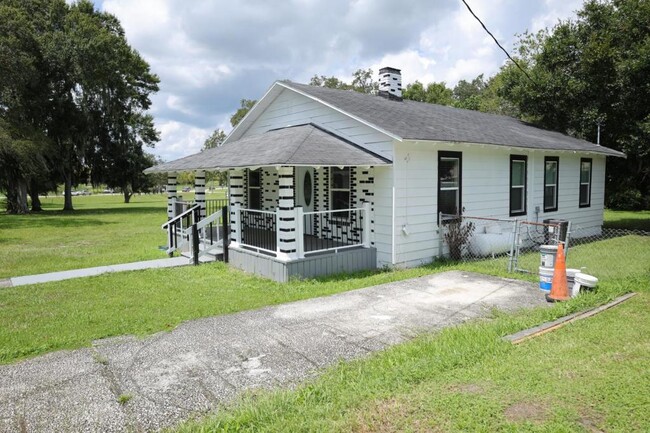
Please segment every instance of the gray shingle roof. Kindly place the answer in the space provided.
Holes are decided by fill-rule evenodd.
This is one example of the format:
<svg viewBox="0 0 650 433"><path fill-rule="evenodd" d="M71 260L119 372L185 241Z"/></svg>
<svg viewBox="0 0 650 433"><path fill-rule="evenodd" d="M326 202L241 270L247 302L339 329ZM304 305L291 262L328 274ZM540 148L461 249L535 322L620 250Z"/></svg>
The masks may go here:
<svg viewBox="0 0 650 433"><path fill-rule="evenodd" d="M590 152L623 157L623 153L557 132L539 128L514 118L439 105L405 100L401 101L390 100L376 95L363 94L359 92L325 88L286 81L282 81L281 84L334 106L343 111L403 139L477 143L536 149Z"/></svg>
<svg viewBox="0 0 650 433"><path fill-rule="evenodd" d="M221 146L179 159L158 165L145 170L145 173L168 172L178 172L201 169L210 170L221 170L231 168L285 165L338 166L373 166L391 164L388 160L359 147L312 124L307 124L273 130L257 135L226 143Z"/></svg>

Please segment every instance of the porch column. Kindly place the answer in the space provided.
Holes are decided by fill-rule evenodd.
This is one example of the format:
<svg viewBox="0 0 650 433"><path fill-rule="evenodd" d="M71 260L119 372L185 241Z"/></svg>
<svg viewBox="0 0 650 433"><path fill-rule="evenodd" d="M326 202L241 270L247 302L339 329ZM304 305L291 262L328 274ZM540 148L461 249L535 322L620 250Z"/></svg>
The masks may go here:
<svg viewBox="0 0 650 433"><path fill-rule="evenodd" d="M176 173L168 173L168 177L166 190L167 194L167 207L168 221L175 217L175 203L177 195L177 177Z"/></svg>
<svg viewBox="0 0 650 433"><path fill-rule="evenodd" d="M294 176L292 167L278 167L279 193L279 201L277 211L277 256L279 259L288 260L296 256L296 217L294 199Z"/></svg>
<svg viewBox="0 0 650 433"><path fill-rule="evenodd" d="M195 181L194 185L195 189L195 203L201 205L200 212L200 218L202 219L206 217L206 210L205 189L206 179L205 175L205 171L201 170L195 170Z"/></svg>
<svg viewBox="0 0 650 433"><path fill-rule="evenodd" d="M240 231L241 227L240 220L240 214L239 210L244 204L244 171L240 169L236 169L229 172L229 196L231 213L230 211L230 223L231 229L230 233L232 246L237 246L241 240L241 235Z"/></svg>

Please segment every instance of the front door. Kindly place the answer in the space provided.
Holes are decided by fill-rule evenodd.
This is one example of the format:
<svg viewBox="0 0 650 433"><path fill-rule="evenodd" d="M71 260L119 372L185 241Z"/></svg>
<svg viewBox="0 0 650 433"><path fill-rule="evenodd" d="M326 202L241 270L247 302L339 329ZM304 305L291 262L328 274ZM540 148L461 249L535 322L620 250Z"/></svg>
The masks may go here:
<svg viewBox="0 0 650 433"><path fill-rule="evenodd" d="M314 206L314 169L311 167L296 167L296 206L302 206L304 212L313 212ZM304 225L305 234L309 235L313 235L313 216L305 217Z"/></svg>

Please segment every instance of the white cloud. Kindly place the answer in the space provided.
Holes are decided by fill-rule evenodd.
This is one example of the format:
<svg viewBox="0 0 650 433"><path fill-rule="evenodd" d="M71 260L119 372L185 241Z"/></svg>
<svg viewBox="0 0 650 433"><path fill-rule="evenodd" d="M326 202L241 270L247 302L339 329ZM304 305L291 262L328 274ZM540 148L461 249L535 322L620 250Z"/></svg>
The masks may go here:
<svg viewBox="0 0 650 433"><path fill-rule="evenodd" d="M199 150L206 137L217 127L229 130L228 118L237 109L241 98L258 99L276 78L306 82L314 75L333 75L349 82L355 69L371 67L376 73L380 67L391 66L402 69L404 85L417 80L423 82L444 81L452 87L460 79L471 79L483 72L487 77L497 72L505 57L461 2L454 0L412 0L397 4L392 0L289 0L282 2L243 2L200 0L104 0L101 8L119 17L131 45L139 51L161 78L160 92L154 96L152 110L162 139L154 151L166 159L177 158ZM581 6L579 0L546 0L542 2L522 2L518 0L468 0L472 8L507 49L512 49L516 34L554 24L558 18L566 18Z"/></svg>

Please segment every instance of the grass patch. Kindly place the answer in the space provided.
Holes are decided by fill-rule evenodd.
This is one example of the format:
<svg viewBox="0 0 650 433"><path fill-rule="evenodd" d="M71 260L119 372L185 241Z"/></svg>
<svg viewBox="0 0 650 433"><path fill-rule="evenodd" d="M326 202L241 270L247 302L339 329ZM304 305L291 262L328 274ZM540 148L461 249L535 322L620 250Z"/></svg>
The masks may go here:
<svg viewBox="0 0 650 433"><path fill-rule="evenodd" d="M621 229L640 230L650 232L650 211L617 211L606 209L604 213L604 228L610 228Z"/></svg>
<svg viewBox="0 0 650 433"><path fill-rule="evenodd" d="M120 405L124 405L128 403L133 397L131 394L121 394L118 398L117 400Z"/></svg>
<svg viewBox="0 0 650 433"><path fill-rule="evenodd" d="M567 268L583 268L586 273L596 276L601 280L612 280L637 275L650 274L650 236L629 235L588 243L571 245L567 257ZM528 270L536 275L540 262L540 252L532 252L520 255L518 264L519 268Z"/></svg>
<svg viewBox="0 0 650 433"><path fill-rule="evenodd" d="M334 276L318 280L294 281L284 284L277 283L232 269L222 263L213 263L195 267L169 268L117 273L0 290L0 363L7 363L61 349L72 349L90 345L93 340L119 335L132 334L142 336L165 330L170 330L187 320L224 314L292 301L331 294L450 269L447 264L392 272L367 272L354 275Z"/></svg>
<svg viewBox="0 0 650 433"><path fill-rule="evenodd" d="M548 432L573 431L650 431L650 411L649 377L650 294L647 289L650 279L646 276L605 283L598 291L548 309L540 309L514 314L497 313L493 320L475 322L418 338L365 359L341 364L326 371L324 375L293 390L264 391L250 392L233 405L206 420L187 423L179 428L179 432L236 431L274 432L281 431L376 432L411 431L415 432L516 431ZM623 304L589 319L571 325L518 346L502 341L499 337L607 301L629 289L642 290L641 294Z"/></svg>
<svg viewBox="0 0 650 433"><path fill-rule="evenodd" d="M440 262L417 268L389 271L370 271L349 275L338 275L312 280L296 280L282 284L241 272L218 262L208 265L114 273L91 277L0 290L0 363L7 363L61 349L72 349L91 345L92 340L127 334L143 336L174 328L184 321L198 318L231 313L292 301L333 294L360 288L457 269L538 282L537 274L510 274L506 272L504 259L459 264ZM614 283L622 278L650 276L650 239L642 237L630 239L619 238L573 247L569 257L591 268L598 269L594 251L604 251L604 257L615 248L624 248L635 253L622 262L607 267L607 275L594 272L602 281ZM531 253L525 259L538 264L539 255Z"/></svg>
<svg viewBox="0 0 650 433"><path fill-rule="evenodd" d="M12 277L81 268L162 258L167 256L158 247L166 244L166 233L159 228L166 220L166 195L134 195L129 204L124 204L122 195L98 195L73 197L75 212L62 212L63 197L58 196L42 198L43 212L26 215L14 215L0 214L0 278ZM221 198L224 193L208 195L208 198ZM192 199L192 194L185 194L187 199Z"/></svg>

